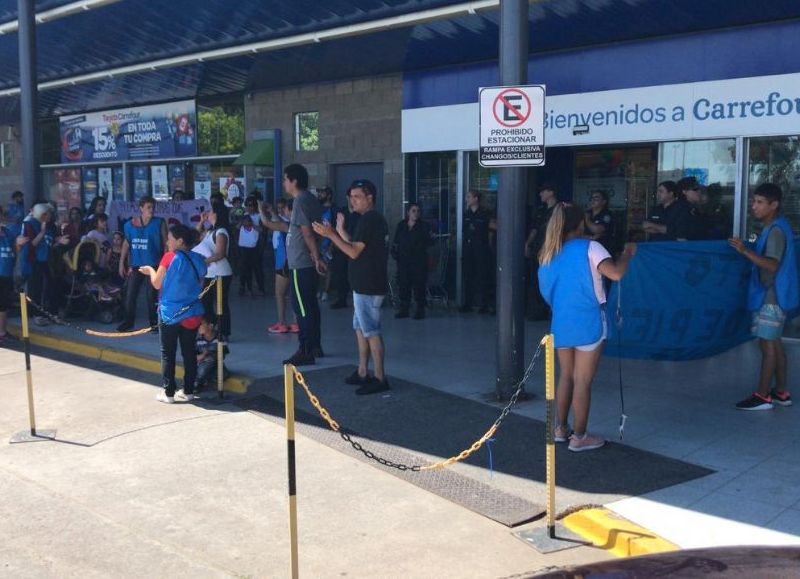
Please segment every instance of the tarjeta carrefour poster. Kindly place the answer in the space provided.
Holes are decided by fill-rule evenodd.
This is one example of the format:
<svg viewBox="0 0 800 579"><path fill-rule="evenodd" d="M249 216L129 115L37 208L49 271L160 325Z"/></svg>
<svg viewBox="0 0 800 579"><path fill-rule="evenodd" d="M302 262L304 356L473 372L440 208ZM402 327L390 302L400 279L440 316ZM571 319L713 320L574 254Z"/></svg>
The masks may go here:
<svg viewBox="0 0 800 579"><path fill-rule="evenodd" d="M197 142L195 102L190 100L156 105L60 117L61 159L63 163L76 163L156 159L196 156Z"/></svg>

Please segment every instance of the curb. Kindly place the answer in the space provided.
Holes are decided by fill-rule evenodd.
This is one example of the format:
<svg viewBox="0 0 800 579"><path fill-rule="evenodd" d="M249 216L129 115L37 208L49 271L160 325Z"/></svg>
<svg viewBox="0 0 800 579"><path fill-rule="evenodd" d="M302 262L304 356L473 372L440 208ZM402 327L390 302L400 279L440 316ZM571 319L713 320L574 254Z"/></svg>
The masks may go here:
<svg viewBox="0 0 800 579"><path fill-rule="evenodd" d="M161 374L160 360L155 358L126 352L112 348L96 346L81 341L52 336L34 331L29 331L30 344L87 358L106 362L155 374ZM224 391L239 394L246 394L249 386L254 380L242 375L233 375L224 381L223 387ZM16 337L21 339L21 328L15 324L8 324L8 331ZM176 379L183 379L184 371L183 365L179 364L176 367Z"/></svg>
<svg viewBox="0 0 800 579"><path fill-rule="evenodd" d="M571 531L592 542L594 546L608 551L618 557L627 557L652 554L680 550L678 546L657 535L651 531L632 522L605 508L594 508L584 510L571 514L564 518L563 523Z"/></svg>

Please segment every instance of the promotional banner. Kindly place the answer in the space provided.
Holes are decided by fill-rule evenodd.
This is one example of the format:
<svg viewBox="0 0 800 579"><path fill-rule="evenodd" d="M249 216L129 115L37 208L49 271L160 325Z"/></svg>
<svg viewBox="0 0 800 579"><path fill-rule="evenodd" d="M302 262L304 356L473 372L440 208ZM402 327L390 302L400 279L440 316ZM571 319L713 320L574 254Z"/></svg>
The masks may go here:
<svg viewBox="0 0 800 579"><path fill-rule="evenodd" d="M195 101L190 100L164 104L60 117L61 163L83 163L97 161L124 161L197 156Z"/></svg>
<svg viewBox="0 0 800 579"><path fill-rule="evenodd" d="M209 200L201 199L197 199L178 202L168 201L156 201L155 216L166 219L168 225L181 223L194 228L199 221L201 213L209 208ZM121 231L124 223L133 217L140 215L139 202L114 201L108 207L110 231Z"/></svg>
<svg viewBox="0 0 800 579"><path fill-rule="evenodd" d="M211 194L211 177L210 166L207 164L194 164L194 192L195 198L209 199Z"/></svg>
<svg viewBox="0 0 800 579"><path fill-rule="evenodd" d="M237 197L246 197L246 186L245 179L241 177L237 177L233 175L229 175L228 177L220 177L219 182L220 192L223 196L227 204L230 204L233 199Z"/></svg>
<svg viewBox="0 0 800 579"><path fill-rule="evenodd" d="M56 169L54 172L54 185L51 191L50 200L55 203L59 218L65 218L70 207L81 207L81 172L79 168L73 169Z"/></svg>
<svg viewBox="0 0 800 579"><path fill-rule="evenodd" d="M629 358L659 360L690 360L713 356L751 339L750 328L750 314L746 309L748 281L751 273L751 263L727 245L727 241L673 242L641 243L621 283L614 283L607 302L608 338L604 354ZM620 286L622 322L619 332L615 319Z"/></svg>
<svg viewBox="0 0 800 579"><path fill-rule="evenodd" d="M151 195L157 200L166 200L170 198L168 183L167 165L153 165L151 168L151 182L152 188Z"/></svg>

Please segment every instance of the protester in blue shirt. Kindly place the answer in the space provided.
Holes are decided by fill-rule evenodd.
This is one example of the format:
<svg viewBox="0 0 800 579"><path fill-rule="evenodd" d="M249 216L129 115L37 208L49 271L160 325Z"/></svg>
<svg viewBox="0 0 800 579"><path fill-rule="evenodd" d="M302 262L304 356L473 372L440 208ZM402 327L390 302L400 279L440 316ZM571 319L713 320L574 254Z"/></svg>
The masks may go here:
<svg viewBox="0 0 800 579"><path fill-rule="evenodd" d="M157 267L164 250L167 234L165 220L154 216L155 202L154 197L146 196L139 199L140 217L134 217L123 226L124 239L119 268L119 276L126 280L125 318L116 330L123 332L130 330L134 327L138 294L144 281L144 277L135 273L143 266ZM150 326L155 326L159 323L156 314L156 291L147 283L146 288L146 299Z"/></svg>
<svg viewBox="0 0 800 579"><path fill-rule="evenodd" d="M787 317L796 315L800 306L800 284L794 246L792 229L784 217L780 215L782 191L776 184L764 183L755 190L751 206L754 217L762 223L763 229L753 248L739 239L730 239L729 244L752 263L752 271L748 291L748 308L752 313L752 333L758 338L762 357L761 369L757 390L749 397L736 404L736 408L742 410L773 410L773 404L789 407L792 403L790 392L786 389L786 375L787 363L782 341L783 330ZM774 377L775 387L770 389Z"/></svg>
<svg viewBox="0 0 800 579"><path fill-rule="evenodd" d="M172 403L176 400L190 401L194 399L194 390L197 374L196 336L204 311L200 296L207 268L203 256L191 250L195 235L193 230L182 224L170 226L167 241L167 251L159 261L157 268L147 265L140 266L136 275L149 282L155 290L161 290L159 305L159 331L161 344L162 372L164 391L157 396L157 400L166 403ZM181 350L185 373L183 390L176 392L175 369L178 343Z"/></svg>
<svg viewBox="0 0 800 579"><path fill-rule="evenodd" d="M605 444L605 439L587 433L587 429L591 398L591 385L607 333L605 310L606 297L603 284L603 276L616 282L623 277L636 250L635 244L627 244L617 263L600 243L583 238L586 215L580 207L559 205L555 207L547 226L544 242L538 256L539 265L538 276L541 294L553 312L551 329L558 355L560 371L558 387L556 395L558 423L554 429L556 443L569 441L569 450L579 452L599 448ZM574 433L570 428L568 419L570 407L573 411Z"/></svg>
<svg viewBox="0 0 800 579"><path fill-rule="evenodd" d="M5 225L0 225L0 346L2 346L8 337L7 330L7 312L13 305L15 301L14 290L14 282L13 278L16 261L16 241L15 236L11 230ZM2 217L2 211L0 208L0 217Z"/></svg>
<svg viewBox="0 0 800 579"><path fill-rule="evenodd" d="M56 230L52 222L54 211L50 204L42 202L35 204L30 214L23 221L21 233L17 240L17 245L20 249L20 259L22 276L27 279L27 294L34 303L31 310L34 315L34 322L38 325L48 325L48 316L55 316L55 305L54 284L51 278L48 262L53 244L63 242L62 238L57 236Z"/></svg>

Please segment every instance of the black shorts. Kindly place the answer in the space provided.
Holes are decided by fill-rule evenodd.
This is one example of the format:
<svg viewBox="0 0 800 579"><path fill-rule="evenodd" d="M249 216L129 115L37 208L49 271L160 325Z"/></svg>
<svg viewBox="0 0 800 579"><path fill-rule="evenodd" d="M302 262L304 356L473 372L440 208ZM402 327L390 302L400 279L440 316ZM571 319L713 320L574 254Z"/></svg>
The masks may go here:
<svg viewBox="0 0 800 579"><path fill-rule="evenodd" d="M6 312L13 306L15 298L14 291L14 282L12 277L0 277L0 312Z"/></svg>
<svg viewBox="0 0 800 579"><path fill-rule="evenodd" d="M290 276L290 271L287 264L286 263L283 267L275 270L276 275L278 275L282 277L289 278Z"/></svg>

